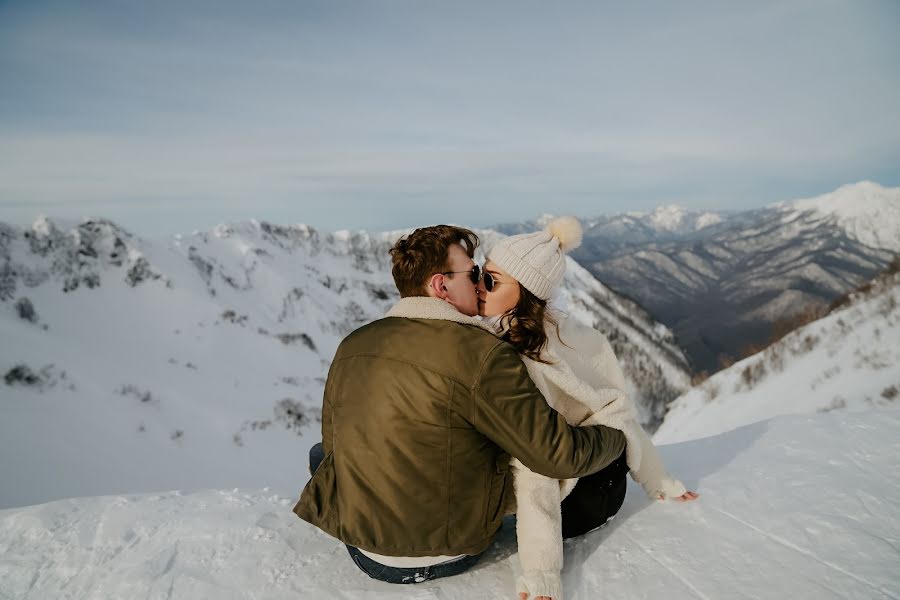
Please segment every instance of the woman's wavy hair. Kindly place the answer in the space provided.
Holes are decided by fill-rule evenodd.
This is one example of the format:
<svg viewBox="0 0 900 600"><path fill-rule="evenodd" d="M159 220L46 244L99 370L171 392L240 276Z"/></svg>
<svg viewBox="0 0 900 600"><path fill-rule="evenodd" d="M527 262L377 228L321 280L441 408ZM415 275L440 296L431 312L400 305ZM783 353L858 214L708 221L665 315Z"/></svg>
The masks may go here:
<svg viewBox="0 0 900 600"><path fill-rule="evenodd" d="M520 297L517 305L500 316L501 330L505 330L502 339L510 344L517 352L534 361L550 364L549 360L544 359L541 354L548 341L545 326L545 322L552 324L556 328L557 336L559 336L558 322L546 311L547 301L539 298L520 284Z"/></svg>

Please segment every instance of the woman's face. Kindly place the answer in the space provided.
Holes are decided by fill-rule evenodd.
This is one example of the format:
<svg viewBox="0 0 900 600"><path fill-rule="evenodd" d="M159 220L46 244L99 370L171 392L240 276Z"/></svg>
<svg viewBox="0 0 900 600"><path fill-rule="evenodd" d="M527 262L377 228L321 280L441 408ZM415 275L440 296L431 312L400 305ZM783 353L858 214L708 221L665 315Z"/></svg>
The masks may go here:
<svg viewBox="0 0 900 600"><path fill-rule="evenodd" d="M520 285L516 280L490 260L484 264L484 272L490 274L494 281L494 286L491 292L487 292L483 277L477 286L478 303L478 315L486 317L492 317L501 315L513 308L518 304L520 297Z"/></svg>

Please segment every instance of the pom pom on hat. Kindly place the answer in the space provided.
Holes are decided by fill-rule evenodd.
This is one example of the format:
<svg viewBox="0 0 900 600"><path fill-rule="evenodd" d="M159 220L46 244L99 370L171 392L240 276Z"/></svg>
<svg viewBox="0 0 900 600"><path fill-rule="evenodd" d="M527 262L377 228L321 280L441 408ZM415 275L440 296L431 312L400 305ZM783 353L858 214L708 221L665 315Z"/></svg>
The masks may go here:
<svg viewBox="0 0 900 600"><path fill-rule="evenodd" d="M559 240L560 249L566 254L582 245L583 231L579 221L575 217L567 216L563 216L555 219L546 226L545 231Z"/></svg>

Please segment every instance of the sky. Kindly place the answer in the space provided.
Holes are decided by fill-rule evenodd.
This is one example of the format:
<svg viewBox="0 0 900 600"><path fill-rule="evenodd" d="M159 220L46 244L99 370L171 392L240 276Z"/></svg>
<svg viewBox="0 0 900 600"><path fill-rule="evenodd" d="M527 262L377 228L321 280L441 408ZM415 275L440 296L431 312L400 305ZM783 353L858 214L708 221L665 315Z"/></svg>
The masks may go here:
<svg viewBox="0 0 900 600"><path fill-rule="evenodd" d="M444 222L476 226L531 219L543 213L595 216L676 203L687 208L736 210L821 194L861 179L900 186L900 3L895 0L797 0L745 2L464 2L380 1L186 2L0 0L0 221L27 226L37 217L106 217L140 234L159 235L211 228L217 223L250 219L309 224L318 228L387 230Z"/></svg>

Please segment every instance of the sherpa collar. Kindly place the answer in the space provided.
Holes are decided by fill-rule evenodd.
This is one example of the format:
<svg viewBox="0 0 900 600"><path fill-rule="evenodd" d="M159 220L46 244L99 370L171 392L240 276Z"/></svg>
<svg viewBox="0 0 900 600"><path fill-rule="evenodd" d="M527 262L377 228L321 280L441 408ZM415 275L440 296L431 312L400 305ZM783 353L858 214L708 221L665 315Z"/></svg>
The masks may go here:
<svg viewBox="0 0 900 600"><path fill-rule="evenodd" d="M465 315L461 313L450 304L438 298L426 297L407 297L402 299L387 312L386 317L398 317L418 319L443 320L479 327L493 334L493 329L487 324L478 318Z"/></svg>

